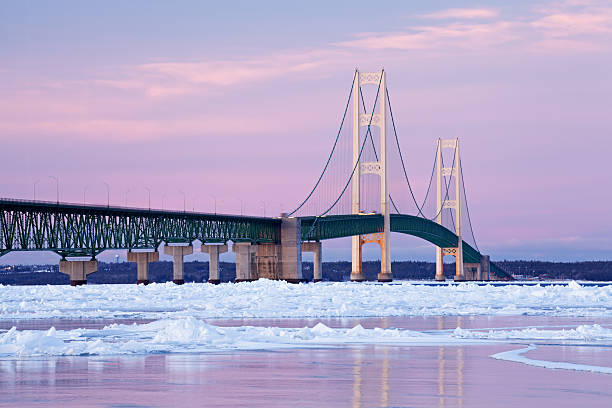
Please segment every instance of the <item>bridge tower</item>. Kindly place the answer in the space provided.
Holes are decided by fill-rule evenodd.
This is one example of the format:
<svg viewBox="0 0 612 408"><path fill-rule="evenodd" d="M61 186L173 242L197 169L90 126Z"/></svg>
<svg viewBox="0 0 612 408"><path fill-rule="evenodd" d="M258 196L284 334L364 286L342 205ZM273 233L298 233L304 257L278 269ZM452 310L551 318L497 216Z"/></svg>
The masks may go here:
<svg viewBox="0 0 612 408"><path fill-rule="evenodd" d="M356 72L353 87L354 96L353 101L353 167L355 171L352 181L352 214L361 214L360 198L361 190L361 174L377 174L380 178L380 211L383 216L384 226L383 233L354 236L352 238L352 262L351 281L362 281L366 279L362 269L362 245L369 242L377 242L381 248L381 270L377 277L379 282L388 282L392 280L390 252L390 225L387 153L386 126L386 73L382 70L378 72ZM378 161L372 162L361 162L360 157L361 144L360 139L360 128L376 126L380 128L380 156ZM380 85L377 103L378 107L378 113L361 113L360 107L359 86L368 84Z"/></svg>
<svg viewBox="0 0 612 408"><path fill-rule="evenodd" d="M455 232L458 238L457 247L451 248L446 248L436 247L436 271L435 280L444 282L445 278L443 272L443 256L448 255L455 256L456 262L456 273L454 279L456 281L461 281L465 280L464 274L463 251L463 244L461 226L460 178L459 139L456 139L438 139L437 144L437 205L436 209L438 212L436 219L437 224L442 224L442 214L444 209L454 209L456 214L455 221ZM446 148L454 149L454 158L452 167L443 167L442 162L442 150ZM455 181L455 196L454 200L449 199L448 194L448 190L453 177ZM444 176L449 176L449 183L447 188Z"/></svg>

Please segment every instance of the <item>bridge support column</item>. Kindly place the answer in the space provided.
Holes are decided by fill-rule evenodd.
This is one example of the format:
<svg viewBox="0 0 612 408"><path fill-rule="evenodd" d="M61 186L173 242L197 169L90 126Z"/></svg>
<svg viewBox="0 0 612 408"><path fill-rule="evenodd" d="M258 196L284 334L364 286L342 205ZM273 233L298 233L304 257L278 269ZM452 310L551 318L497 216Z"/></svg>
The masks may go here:
<svg viewBox="0 0 612 408"><path fill-rule="evenodd" d="M184 284L183 271L183 258L185 255L189 255L193 253L193 246L189 244L170 244L164 246L164 254L173 256L173 282L179 285Z"/></svg>
<svg viewBox="0 0 612 408"><path fill-rule="evenodd" d="M302 252L314 252L313 273L313 279L314 283L322 281L322 244L319 240L319 242L302 242Z"/></svg>
<svg viewBox="0 0 612 408"><path fill-rule="evenodd" d="M153 249L148 250L128 251L127 256L128 262L137 262L137 284L142 284L146 285L149 283L148 274L148 263L153 262L159 261L159 252Z"/></svg>
<svg viewBox="0 0 612 408"><path fill-rule="evenodd" d="M438 281L445 281L445 278L443 270L443 255L442 248L438 247L436 247L436 267L435 280Z"/></svg>
<svg viewBox="0 0 612 408"><path fill-rule="evenodd" d="M464 280L469 281L476 281L481 280L481 264L479 263L464 263L464 269L463 267L464 276Z"/></svg>
<svg viewBox="0 0 612 408"><path fill-rule="evenodd" d="M365 276L362 270L362 253L361 236L352 236L352 267L350 276L350 280L354 282L361 282L365 281Z"/></svg>
<svg viewBox="0 0 612 408"><path fill-rule="evenodd" d="M220 284L219 267L219 254L228 252L228 245L203 244L201 247L201 252L208 253L209 255L209 274L208 283L215 284Z"/></svg>
<svg viewBox="0 0 612 408"><path fill-rule="evenodd" d="M282 273L280 261L281 257L281 246L277 244L267 243L257 245L256 264L257 262L257 274L258 278L277 280L281 279Z"/></svg>
<svg viewBox="0 0 612 408"><path fill-rule="evenodd" d="M232 245L232 250L236 255L236 276L235 281L236 283L241 282L257 280L257 275L255 267L254 257L257 247L248 242L237 242Z"/></svg>
<svg viewBox="0 0 612 408"><path fill-rule="evenodd" d="M478 280L486 280L486 281L490 280L490 257L487 255L481 255L480 269L481 275Z"/></svg>
<svg viewBox="0 0 612 408"><path fill-rule="evenodd" d="M97 260L83 261L79 261L61 260L59 264L59 272L69 275L70 279L70 286L77 286L87 284L87 280L86 276L92 273L97 272L98 262Z"/></svg>
<svg viewBox="0 0 612 408"><path fill-rule="evenodd" d="M302 248L301 224L298 218L288 218L285 214L281 214L281 270L282 274L281 279L291 283L298 283L303 281L302 268Z"/></svg>

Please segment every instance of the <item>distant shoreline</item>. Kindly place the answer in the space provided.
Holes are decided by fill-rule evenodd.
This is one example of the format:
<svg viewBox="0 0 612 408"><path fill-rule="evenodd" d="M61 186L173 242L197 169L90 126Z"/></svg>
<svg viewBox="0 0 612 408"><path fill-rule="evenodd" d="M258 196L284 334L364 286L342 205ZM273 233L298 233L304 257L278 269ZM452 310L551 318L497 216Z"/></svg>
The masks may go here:
<svg viewBox="0 0 612 408"><path fill-rule="evenodd" d="M497 265L514 276L518 281L543 280L612 281L612 261L556 262L532 261L496 261ZM0 267L0 285L61 285L70 283L68 276L58 273L58 264L47 264L43 265L4 265ZM88 283L94 284L111 283L136 283L136 267L135 263L121 262L113 263L99 262L99 271L88 276ZM435 263L422 261L398 261L392 263L394 279L401 280L432 280L435 273ZM331 281L348 281L352 264L349 261L323 262L323 279ZM184 264L185 282L203 282L208 280L208 262L192 261ZM150 263L149 277L150 281L160 283L172 280L172 263L168 261ZM235 276L235 264L230 262L220 262L220 277L222 282L234 281ZM367 261L362 264L367 280L375 281L379 268L379 261ZM303 277L312 282L312 262L303 262ZM454 273L454 264L445 264L445 275L451 280Z"/></svg>

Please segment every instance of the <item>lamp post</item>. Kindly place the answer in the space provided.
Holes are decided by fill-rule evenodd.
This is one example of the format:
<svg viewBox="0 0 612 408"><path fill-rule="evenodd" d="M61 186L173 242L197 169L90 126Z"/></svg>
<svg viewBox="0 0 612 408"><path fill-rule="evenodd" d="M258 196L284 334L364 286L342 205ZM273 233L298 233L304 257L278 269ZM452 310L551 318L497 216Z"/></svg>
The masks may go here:
<svg viewBox="0 0 612 408"><path fill-rule="evenodd" d="M38 180L33 183L33 188L34 202L36 199L36 188L37 184L41 181L39 180Z"/></svg>
<svg viewBox="0 0 612 408"><path fill-rule="evenodd" d="M240 215L243 216L243 200L240 198L237 199L240 201Z"/></svg>
<svg viewBox="0 0 612 408"><path fill-rule="evenodd" d="M211 194L209 195L213 198L214 202L214 214L217 214L217 200L216 196L215 196Z"/></svg>
<svg viewBox="0 0 612 408"><path fill-rule="evenodd" d="M51 178L55 180L56 184L56 201L58 205L59 203L59 181L58 177L54 176L49 176L49 178Z"/></svg>
<svg viewBox="0 0 612 408"><path fill-rule="evenodd" d="M183 212L186 212L186 195L183 191L179 190L179 194L180 192L183 196L183 204L184 204L183 208Z"/></svg>
<svg viewBox="0 0 612 408"><path fill-rule="evenodd" d="M260 204L262 204L263 210L263 217L267 216L266 215L266 205L265 201L260 201Z"/></svg>
<svg viewBox="0 0 612 408"><path fill-rule="evenodd" d="M125 192L125 207L127 207L128 203L128 193L133 190L130 188L128 188Z"/></svg>
<svg viewBox="0 0 612 408"><path fill-rule="evenodd" d="M89 187L89 185L88 185L84 187L83 194L83 204L85 207L86 199L86 193Z"/></svg>
<svg viewBox="0 0 612 408"><path fill-rule="evenodd" d="M151 189L147 187L143 187L147 190L148 194L148 206L149 212L151 209Z"/></svg>
<svg viewBox="0 0 612 408"><path fill-rule="evenodd" d="M103 182L104 186L105 185L107 192L107 207L111 206L110 205L110 187L108 183L107 182Z"/></svg>

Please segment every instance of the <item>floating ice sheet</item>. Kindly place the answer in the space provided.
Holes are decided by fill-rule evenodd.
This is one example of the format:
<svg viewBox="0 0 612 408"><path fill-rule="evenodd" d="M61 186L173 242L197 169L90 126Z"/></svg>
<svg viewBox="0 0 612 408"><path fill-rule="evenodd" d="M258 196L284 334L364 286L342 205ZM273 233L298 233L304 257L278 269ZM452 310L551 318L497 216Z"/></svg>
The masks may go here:
<svg viewBox="0 0 612 408"><path fill-rule="evenodd" d="M495 354L490 357L500 360L515 362L533 366L551 369L558 369L578 371L585 371L608 374L612 374L612 367L599 366L579 364L572 363L531 359L523 355L523 354L535 349L535 346L532 345L528 347Z"/></svg>
<svg viewBox="0 0 612 408"><path fill-rule="evenodd" d="M484 340L455 338L447 332L442 334L431 334L402 329L365 329L360 324L350 329L335 329L318 322L314 327L292 328L243 326L235 327L222 327L208 324L192 317L173 319L166 319L144 324L134 324L130 325L114 324L95 330L85 329L63 330L26 330L20 331L13 328L0 335L0 358L40 356L141 354L160 353L196 353L225 351L314 347L331 347L340 345L377 344L423 346L441 345L482 344Z"/></svg>

